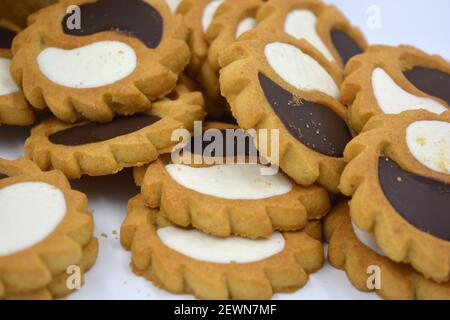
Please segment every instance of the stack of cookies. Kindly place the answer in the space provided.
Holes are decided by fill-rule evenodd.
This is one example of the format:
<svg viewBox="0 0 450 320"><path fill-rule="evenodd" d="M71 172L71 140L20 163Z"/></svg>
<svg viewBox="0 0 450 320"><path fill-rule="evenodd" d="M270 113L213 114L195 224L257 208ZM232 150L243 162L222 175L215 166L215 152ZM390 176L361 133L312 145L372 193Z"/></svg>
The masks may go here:
<svg viewBox="0 0 450 320"><path fill-rule="evenodd" d="M129 201L128 213L121 230L121 244L131 252L133 271L163 289L175 293L190 293L201 299L270 299L275 292L293 292L307 284L308 276L324 266L323 238L330 243L328 258L333 266L345 270L356 289L376 292L385 299L450 299L450 90L450 64L442 58L429 55L413 47L368 46L363 34L334 6L315 0L62 0L28 16L28 25L23 31L11 22L19 19L0 20L0 125L31 125L37 115L46 114L46 119L35 126L25 144L26 159L0 162L0 296L0 298L55 298L69 294L67 268L80 265L81 275L94 263L97 251L91 216L86 212L86 197L71 190L66 179L116 174L125 168L132 168L141 193ZM24 234L17 225L34 215L43 223L22 226L29 236L3 237L2 232ZM19 216L3 226L16 202L22 202ZM36 203L46 203L43 208L30 207L29 193Z"/></svg>

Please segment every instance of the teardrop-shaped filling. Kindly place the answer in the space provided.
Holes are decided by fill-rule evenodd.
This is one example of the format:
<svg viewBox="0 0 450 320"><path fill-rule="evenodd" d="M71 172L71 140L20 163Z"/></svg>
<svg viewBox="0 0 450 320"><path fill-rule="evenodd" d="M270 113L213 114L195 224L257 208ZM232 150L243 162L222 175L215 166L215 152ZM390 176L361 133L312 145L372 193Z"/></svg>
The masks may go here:
<svg viewBox="0 0 450 320"><path fill-rule="evenodd" d="M260 72L259 81L262 89L269 104L292 136L311 149L322 154L332 157L342 158L345 147L352 138L351 134L345 121L331 109L322 105L297 97L290 92L286 90Z"/></svg>
<svg viewBox="0 0 450 320"><path fill-rule="evenodd" d="M100 142L108 140L138 131L159 121L161 118L150 115L140 114L128 117L119 117L108 123L89 123L78 126L52 134L49 138L50 141L55 144L69 146L77 146Z"/></svg>
<svg viewBox="0 0 450 320"><path fill-rule="evenodd" d="M341 30L333 29L331 32L331 37L333 44L338 52L343 64L346 65L349 60L356 55L363 53L364 51L356 41L347 33Z"/></svg>
<svg viewBox="0 0 450 320"><path fill-rule="evenodd" d="M67 14L62 20L62 28L65 34L76 36L86 36L105 31L116 31L139 39L149 48L157 48L161 41L164 31L164 24L162 16L155 8L145 1L139 0L100 0L95 2L84 3L79 6L80 12L75 11Z"/></svg>
<svg viewBox="0 0 450 320"><path fill-rule="evenodd" d="M417 88L426 93L430 95L441 99L450 105L450 74L446 73L440 70L418 66L410 70L403 72L406 78Z"/></svg>
<svg viewBox="0 0 450 320"><path fill-rule="evenodd" d="M379 181L385 196L396 211L408 222L423 232L428 233L438 238L448 241L450 240L450 185L436 180L414 174L403 169L392 159L382 156L379 160Z"/></svg>
<svg viewBox="0 0 450 320"><path fill-rule="evenodd" d="M2 26L0 26L0 48L5 49L10 49L14 38L16 36L16 32L13 31Z"/></svg>

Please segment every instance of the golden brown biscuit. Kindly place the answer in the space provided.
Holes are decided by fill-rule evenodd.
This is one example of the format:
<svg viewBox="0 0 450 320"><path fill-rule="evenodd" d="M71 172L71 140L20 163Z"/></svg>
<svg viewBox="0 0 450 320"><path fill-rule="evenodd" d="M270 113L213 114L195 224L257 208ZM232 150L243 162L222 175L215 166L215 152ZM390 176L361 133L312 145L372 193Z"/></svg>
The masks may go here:
<svg viewBox="0 0 450 320"><path fill-rule="evenodd" d="M24 293L9 293L1 299L10 300L43 300L62 299L73 293L75 289L70 289L67 284L70 274L65 272L58 275L54 276L52 281L46 288ZM92 238L90 242L83 248L83 256L76 266L80 268L81 284L84 284L84 274L89 271L95 263L98 255L99 244L97 238Z"/></svg>
<svg viewBox="0 0 450 320"><path fill-rule="evenodd" d="M449 281L450 269L450 224L448 210L450 203L450 112L438 115L421 110L405 112L399 115L382 115L372 118L365 127L362 133L347 146L344 159L349 162L342 176L340 188L345 195L352 196L350 211L352 219L356 226L362 230L373 234L378 245L386 256L398 263L407 263L427 277L439 282Z"/></svg>
<svg viewBox="0 0 450 320"><path fill-rule="evenodd" d="M321 218L328 212L330 207L328 194L326 190L317 186L305 187L300 187L280 173L274 177L267 177L261 176L259 170L262 165L254 164L229 164L200 168L184 165L174 164L169 161L165 162L161 159L149 165L144 178L141 183L142 193L148 206L152 208L160 208L161 214L177 225L184 227L193 227L209 234L220 237L227 237L231 235L237 235L253 239L263 237L269 237L275 230L284 231L302 230L309 220L317 220ZM233 180L236 183L234 189L230 184ZM247 189L252 189L246 192L244 186L251 184Z"/></svg>
<svg viewBox="0 0 450 320"><path fill-rule="evenodd" d="M172 147L176 145L177 141L172 141L172 132L177 129L183 129L192 130L194 121L203 119L204 115L202 94L198 92L188 92L184 93L176 93L179 97L175 100L164 99L154 103L152 108L149 112L128 117L120 117L107 124L83 123L73 125L64 123L54 118L45 121L33 129L30 137L25 144L26 155L38 164L42 170L59 169L63 171L69 179L76 179L84 175L96 176L114 174L127 167L141 166L157 159L160 153L169 152ZM180 84L179 89L184 90L184 86Z"/></svg>
<svg viewBox="0 0 450 320"><path fill-rule="evenodd" d="M249 261L238 263L229 263L229 257L224 257L221 252L210 250L211 256L199 259L196 255L195 251L189 256L174 248L177 244L175 235L200 237L204 240L200 244L209 241L229 244L226 239L214 239L209 236L203 235L197 231L175 228L156 211L147 207L142 196L138 196L129 201L128 215L121 229L121 242L124 247L132 252L132 267L134 272L150 280L159 287L176 294L187 293L193 294L200 299L268 299L276 292L292 292L302 287L308 281L308 274L319 270L323 263L323 251L322 244L304 232L294 232L275 235L273 239L261 244L261 240L232 239L235 250L232 255L238 254L238 249L250 245L265 246L261 254L264 258L255 260L254 251L250 251L244 254ZM221 263L214 263L207 260L224 259ZM319 223L314 223L312 229L317 229ZM241 245L240 241L244 241L245 245ZM213 258L214 253L220 254Z"/></svg>
<svg viewBox="0 0 450 320"><path fill-rule="evenodd" d="M282 32L264 32L253 30L246 33L228 49L220 57L222 68L220 81L222 93L227 99L240 126L245 129L255 129L259 132L266 129L270 132L279 132L279 141L274 140L275 144L279 142L279 166L299 184L307 186L317 183L325 187L332 192L337 192L340 175L344 167L343 150L352 137L346 123L346 108L338 101L340 84L342 79L340 69L328 61L306 42L296 40Z"/></svg>
<svg viewBox="0 0 450 320"><path fill-rule="evenodd" d="M182 16L173 16L164 0L128 0L126 3L120 0L64 0L42 10L30 17L30 26L18 35L13 44L12 76L22 88L28 101L37 109L49 108L60 119L69 123L85 119L101 122L111 121L115 114L128 115L149 110L151 102L169 93L176 85L178 76L188 63L190 55L186 42L188 31L183 22Z"/></svg>
<svg viewBox="0 0 450 320"><path fill-rule="evenodd" d="M258 22L258 28L277 31L282 30L287 34L295 39L304 41L311 45L329 61L334 62L339 68L343 69L348 61L354 56L363 52L367 47L367 42L363 34L360 29L352 26L345 16L333 5L327 5L318 0L272 0L267 2L258 12L257 18Z"/></svg>
<svg viewBox="0 0 450 320"><path fill-rule="evenodd" d="M0 125L4 124L9 125L17 125L24 126L32 124L34 121L34 114L31 108L28 104L22 92L10 75L11 52L10 50L13 39L20 29L9 21L0 19L0 76L1 80L0 85Z"/></svg>
<svg viewBox="0 0 450 320"><path fill-rule="evenodd" d="M87 208L87 199L85 195L71 189L69 183L62 173L58 171L43 173L32 166L24 167L24 172L18 172L14 166L27 161L23 159L15 163L0 161L1 172L11 177L0 177L0 283L0 298L14 299L23 297L28 298L47 298L63 296L69 293L69 289L64 290L61 282L64 278L68 268L72 266L78 267L83 274L94 262L97 256L97 244L93 236L94 225L92 217Z"/></svg>
<svg viewBox="0 0 450 320"><path fill-rule="evenodd" d="M219 79L219 72L221 68L219 62L219 55L243 33L253 28L256 24L256 12L263 3L263 0L251 0L247 1L235 0L225 0L218 9L205 35L209 46L208 57L204 62L200 72L200 81L205 88L209 97L215 101L221 98Z"/></svg>
<svg viewBox="0 0 450 320"><path fill-rule="evenodd" d="M404 111L422 109L439 114L450 109L450 95L448 91L450 84L450 63L441 57L429 55L411 46L388 47L379 45L370 47L367 52L352 59L346 68L346 77L342 86L341 99L349 108L349 122L355 131L360 132L368 120L372 117L379 114L398 114Z"/></svg>
<svg viewBox="0 0 450 320"><path fill-rule="evenodd" d="M427 279L412 268L407 265L396 263L383 256L378 254L359 240L353 228L349 214L349 209L347 203L341 203L329 214L325 220L324 227L326 235L329 240L329 251L328 255L330 263L337 268L345 270L350 281L357 289L368 292L375 291L381 298L392 300L450 300L450 282L439 284ZM372 273L367 270L376 270L372 267L378 267L380 279L379 287L372 287L373 283L369 282L370 286L368 286L369 277Z"/></svg>

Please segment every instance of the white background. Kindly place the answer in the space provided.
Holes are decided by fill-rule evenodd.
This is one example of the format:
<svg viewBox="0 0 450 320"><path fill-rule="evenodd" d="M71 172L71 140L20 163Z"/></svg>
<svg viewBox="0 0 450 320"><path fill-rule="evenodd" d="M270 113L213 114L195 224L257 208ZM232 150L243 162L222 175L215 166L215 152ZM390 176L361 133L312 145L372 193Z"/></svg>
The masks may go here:
<svg viewBox="0 0 450 320"><path fill-rule="evenodd" d="M125 216L127 200L139 192L133 183L130 169L116 176L96 178L84 178L73 183L73 187L88 194L90 206L93 211L97 229L95 233L100 242L100 254L96 264L86 277L86 284L83 289L73 294L69 299L191 299L191 296L176 296L157 289L150 283L133 275L129 267L130 255L121 248L118 235L114 235L114 231L120 232L120 226ZM448 15L450 11L450 0L394 0L335 0L327 2L336 4L352 22L362 28L370 43L395 45L402 44L412 44L430 53L436 53L450 59L450 46L449 42L450 22ZM327 264L320 272L312 275L306 287L293 294L276 294L275 299L377 299L376 294L362 293L352 287L346 277L344 272L336 270ZM29 128L0 127L0 156L9 159L14 159L23 154L22 145L29 133ZM369 15L366 10L373 5L377 5L381 11L381 29L368 28L367 22Z"/></svg>

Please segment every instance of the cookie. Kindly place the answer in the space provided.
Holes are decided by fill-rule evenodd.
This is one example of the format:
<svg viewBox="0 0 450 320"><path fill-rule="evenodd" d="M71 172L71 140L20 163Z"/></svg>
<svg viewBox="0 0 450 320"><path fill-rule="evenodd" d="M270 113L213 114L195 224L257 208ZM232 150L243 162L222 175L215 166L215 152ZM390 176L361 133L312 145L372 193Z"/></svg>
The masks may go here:
<svg viewBox="0 0 450 320"><path fill-rule="evenodd" d="M450 282L439 284L434 282L426 278L407 265L396 263L377 253L380 250L375 243L372 236L360 230L353 226L349 214L349 209L347 203L340 203L326 218L324 224L324 229L329 241L329 251L328 255L330 263L335 267L346 271L348 277L353 285L359 290L368 292L373 290L381 297L385 299L398 300L450 300ZM380 287L367 286L370 274L368 271L372 267L377 267L380 271Z"/></svg>
<svg viewBox="0 0 450 320"><path fill-rule="evenodd" d="M320 269L323 264L323 250L321 242L313 238L308 232L316 234L321 224L315 221L307 231L286 233L276 233L266 240L251 240L234 237L226 239L214 238L195 230L177 228L162 217L158 211L147 207L142 196L138 196L129 201L128 215L121 228L121 242L124 248L132 252L132 268L135 273L150 280L159 287L176 294L187 293L192 294L201 299L269 299L275 292L292 292L304 286L308 280L308 275Z"/></svg>
<svg viewBox="0 0 450 320"><path fill-rule="evenodd" d="M342 80L341 71L305 42L294 39L283 32L264 32L257 30L250 30L226 50L220 58L222 69L220 78L222 94L226 97L239 126L245 129L266 130L279 132L279 141L272 141L279 144L279 164L285 173L302 185L307 186L317 183L325 187L332 192L337 193L340 175L345 165L342 152L352 136L346 122L347 109L339 102L339 88Z"/></svg>
<svg viewBox="0 0 450 320"><path fill-rule="evenodd" d="M42 170L59 169L70 179L77 179L84 175L97 176L114 174L127 167L141 166L157 159L160 153L170 152L177 142L172 140L172 132L177 129L183 129L192 130L194 121L203 119L204 115L202 94L198 92L187 92L184 85L179 85L174 95L179 97L175 100L164 99L154 103L152 108L149 112L127 117L119 117L109 123L90 123L68 124L54 118L45 121L33 129L25 144L25 152L28 157L38 164Z"/></svg>
<svg viewBox="0 0 450 320"><path fill-rule="evenodd" d="M26 158L23 157L13 161L0 158L0 179L8 177L12 177L20 175L29 174L35 173L40 171L39 167L33 162Z"/></svg>
<svg viewBox="0 0 450 320"><path fill-rule="evenodd" d="M328 212L330 206L328 194L325 189L317 186L305 187L299 186L280 171L271 171L259 161L259 155L253 143L253 138L241 129L236 129L231 125L208 123L203 134L192 136L179 154L173 152L170 158L164 157L149 165L143 179L136 179L141 185L141 190L148 206L152 208L160 208L161 214L177 225L184 227L193 227L209 234L220 237L235 235L250 238L269 237L274 230L285 231L299 230L304 228L308 220L318 220ZM212 127L219 129L208 130ZM142 172L134 175L139 176Z"/></svg>
<svg viewBox="0 0 450 320"><path fill-rule="evenodd" d="M219 62L219 55L242 34L256 26L256 13L259 8L264 2L261 0L251 0L247 1L233 0L225 0L218 9L205 35L206 39L209 44L209 48L208 55L201 68L200 75L200 81L205 88L208 95L211 99L216 100L221 98L219 79L219 72L221 68Z"/></svg>
<svg viewBox="0 0 450 320"><path fill-rule="evenodd" d="M177 82L178 76L188 63L190 55L186 40L189 33L180 16L174 16L164 0L130 0L125 2L121 0L99 0L94 2L89 0L63 0L34 14L30 19L30 26L18 35L13 44L14 55L11 70L13 77L22 88L28 101L37 109L49 108L54 115L63 121L72 123L84 119L99 122L111 121L115 114L128 115L148 111L151 107L151 102L171 92Z"/></svg>
<svg viewBox="0 0 450 320"><path fill-rule="evenodd" d="M11 21L15 24L24 28L27 24L27 17L33 13L44 7L56 2L56 0L23 0L19 1L15 0L2 0L0 3L0 19L7 19Z"/></svg>
<svg viewBox="0 0 450 320"><path fill-rule="evenodd" d="M437 282L445 282L449 280L450 270L450 222L448 212L450 204L450 112L439 115L420 110L405 112L399 115L380 115L372 118L365 127L362 133L349 144L345 151L345 159L349 162L342 176L340 188L345 195L352 196L350 204L351 217L358 228L374 235L376 242L387 257L398 263L409 263L413 268Z"/></svg>
<svg viewBox="0 0 450 320"><path fill-rule="evenodd" d="M87 199L85 195L71 189L69 183L62 173L58 171L43 173L28 160L22 159L15 161L0 160L0 194L0 299L46 299L63 297L72 292L64 280L69 277L68 268L78 266L81 276L92 266L96 259L98 251L98 244L93 235L94 226L92 217L88 210Z"/></svg>
<svg viewBox="0 0 450 320"><path fill-rule="evenodd" d="M207 58L209 45L206 39L205 35L219 7L223 4L224 0L182 0L177 7L177 14L183 15L185 23L190 31L190 34L188 42L191 52L191 60L187 68L187 72L192 78L196 79L205 60Z"/></svg>
<svg viewBox="0 0 450 320"><path fill-rule="evenodd" d="M11 300L44 300L61 299L66 297L73 293L75 289L70 289L67 284L70 279L71 274L67 272L52 276L54 277L47 287L29 292L9 293L2 297L0 293L0 299ZM99 246L97 238L92 238L90 242L82 249L83 254L81 259L76 266L80 269L81 284L84 284L84 278L86 273L92 268L96 261L98 254Z"/></svg>
<svg viewBox="0 0 450 320"><path fill-rule="evenodd" d="M450 63L441 57L429 55L411 46L390 47L386 46L371 46L364 55L356 56L347 66L345 80L342 86L341 99L349 108L349 122L355 131L360 132L368 120L372 117L379 114L398 114L404 111L421 109L440 114L450 109L450 94L448 89L450 85Z"/></svg>
<svg viewBox="0 0 450 320"><path fill-rule="evenodd" d="M362 53L367 47L367 42L362 32L351 24L343 14L333 5L327 5L320 1L316 0L272 0L267 2L261 8L257 16L258 28L277 31L282 30L292 38L303 41L317 50L325 59L336 64L339 68L343 69L348 61L354 56Z"/></svg>
<svg viewBox="0 0 450 320"><path fill-rule="evenodd" d="M5 20L0 20L0 124L24 126L32 124L34 121L34 115L32 110L25 99L23 93L14 81L10 73L11 58L11 54L10 50L13 39L20 28Z"/></svg>

